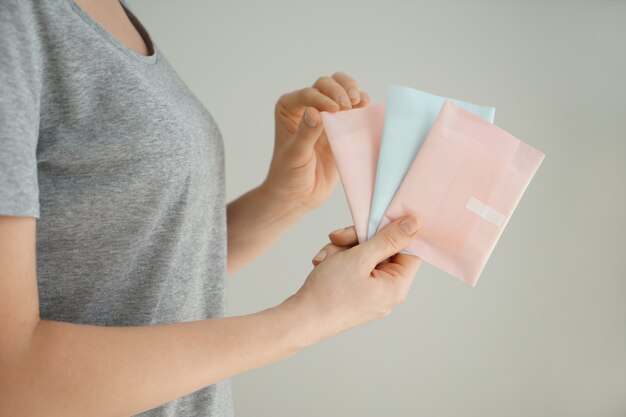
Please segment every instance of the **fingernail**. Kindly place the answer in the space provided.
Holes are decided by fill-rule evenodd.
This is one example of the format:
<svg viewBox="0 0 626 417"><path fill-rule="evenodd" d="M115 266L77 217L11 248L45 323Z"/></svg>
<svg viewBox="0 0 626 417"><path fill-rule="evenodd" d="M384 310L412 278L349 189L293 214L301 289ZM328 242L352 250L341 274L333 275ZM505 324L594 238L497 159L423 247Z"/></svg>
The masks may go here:
<svg viewBox="0 0 626 417"><path fill-rule="evenodd" d="M348 91L348 93L350 97L352 100L357 102L360 101L360 95L359 91L355 88L350 88Z"/></svg>
<svg viewBox="0 0 626 417"><path fill-rule="evenodd" d="M365 94L364 93L361 97L361 101L367 103L371 102L370 101L369 97Z"/></svg>
<svg viewBox="0 0 626 417"><path fill-rule="evenodd" d="M400 222L399 226L402 231L407 235L411 235L417 231L419 227L417 220L412 217L407 217Z"/></svg>
<svg viewBox="0 0 626 417"><path fill-rule="evenodd" d="M327 251L325 249L321 249L313 258L314 261L318 261L320 262L324 260L327 255Z"/></svg>
<svg viewBox="0 0 626 417"><path fill-rule="evenodd" d="M334 109L335 111L340 109L340 105L338 104L333 100L329 98L327 102L328 104L328 106L333 107L333 111Z"/></svg>
<svg viewBox="0 0 626 417"><path fill-rule="evenodd" d="M334 231L330 232L330 234L337 234L341 233L347 229L347 227L343 227L345 228L341 228Z"/></svg>
<svg viewBox="0 0 626 417"><path fill-rule="evenodd" d="M338 97L339 101L340 104L345 107L351 107L352 105L350 100L347 96L343 95L342 95Z"/></svg>
<svg viewBox="0 0 626 417"><path fill-rule="evenodd" d="M308 109L307 109L304 114L304 119L307 126L311 127L311 128L316 126L318 122L318 121L311 116Z"/></svg>

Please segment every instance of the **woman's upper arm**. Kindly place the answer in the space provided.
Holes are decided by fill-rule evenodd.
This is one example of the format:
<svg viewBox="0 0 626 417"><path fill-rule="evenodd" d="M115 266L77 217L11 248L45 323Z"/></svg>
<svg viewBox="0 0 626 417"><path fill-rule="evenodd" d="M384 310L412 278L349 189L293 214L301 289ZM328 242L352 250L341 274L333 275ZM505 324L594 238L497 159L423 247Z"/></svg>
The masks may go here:
<svg viewBox="0 0 626 417"><path fill-rule="evenodd" d="M36 267L36 221L35 217L19 216L8 216L0 215L0 366L14 354L18 354L29 342L31 334L39 320L39 306Z"/></svg>
<svg viewBox="0 0 626 417"><path fill-rule="evenodd" d="M0 366L5 365L5 360L27 343L34 328L39 319L39 309L36 267L36 222L39 217L37 150L39 130L41 89L41 43L37 23L36 2L10 1L0 1L0 107Z"/></svg>

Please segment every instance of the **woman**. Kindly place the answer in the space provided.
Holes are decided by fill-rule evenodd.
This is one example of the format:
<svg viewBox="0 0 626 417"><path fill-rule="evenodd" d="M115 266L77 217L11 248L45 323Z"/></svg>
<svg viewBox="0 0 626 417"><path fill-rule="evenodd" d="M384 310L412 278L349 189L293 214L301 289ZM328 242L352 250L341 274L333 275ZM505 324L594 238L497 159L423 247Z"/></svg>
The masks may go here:
<svg viewBox="0 0 626 417"><path fill-rule="evenodd" d="M210 114L184 85L127 6L115 0L0 0L0 287L0 416L121 416L141 413L146 416L228 416L233 415L229 376L288 357L309 345L387 314L404 297L419 266L418 258L397 253L414 238L419 225L413 216L397 220L364 244L358 246L353 226L330 234L330 242L313 259L314 268L298 292L277 306L246 316L224 317L224 278L255 258L308 211L321 205L335 187L338 176L320 120L319 111L339 111L367 105L369 98L352 78L340 72L317 80L313 86L282 95L275 107L275 148L268 175L260 185L227 205L224 201L223 145L220 131Z"/></svg>

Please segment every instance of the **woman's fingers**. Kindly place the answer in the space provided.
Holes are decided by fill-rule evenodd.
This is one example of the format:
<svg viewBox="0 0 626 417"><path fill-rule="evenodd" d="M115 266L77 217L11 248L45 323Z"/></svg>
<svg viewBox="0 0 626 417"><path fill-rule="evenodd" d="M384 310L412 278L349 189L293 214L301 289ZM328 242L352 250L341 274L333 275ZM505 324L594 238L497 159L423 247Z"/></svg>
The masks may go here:
<svg viewBox="0 0 626 417"><path fill-rule="evenodd" d="M335 72L332 77L326 76L322 76L314 83L312 87L307 87L284 94L279 100L280 108L284 108L299 115L303 112L306 107L314 107L320 111L336 112L342 109L347 109L363 107L367 105L371 102L370 96L365 92L360 90L358 83L351 77L342 72Z"/></svg>
<svg viewBox="0 0 626 417"><path fill-rule="evenodd" d="M313 87L320 91L320 92L334 100L343 109L352 109L352 102L349 95L348 91L335 79L327 76L321 76L313 85Z"/></svg>
<svg viewBox="0 0 626 417"><path fill-rule="evenodd" d="M339 110L340 106L333 100L315 88L311 87L307 87L302 89L297 90L287 93L280 97L279 104L282 104L282 108L288 109L292 112L298 113L302 111L307 107L314 107L320 111L327 111L334 112Z"/></svg>
<svg viewBox="0 0 626 417"><path fill-rule="evenodd" d="M351 103L353 105L360 103L361 99L360 88L357 82L351 77L345 73L338 71L333 74L332 77L335 81L341 85L347 93Z"/></svg>
<svg viewBox="0 0 626 417"><path fill-rule="evenodd" d="M414 276L417 272L421 264L421 258L416 256L402 253L398 253L389 258L388 262L379 264L374 271L383 271L390 275L395 277L406 276Z"/></svg>
<svg viewBox="0 0 626 417"><path fill-rule="evenodd" d="M353 106L353 108L360 108L365 107L371 102L371 98L367 92L363 91L360 92L361 99L359 103Z"/></svg>
<svg viewBox="0 0 626 417"><path fill-rule="evenodd" d="M312 263L316 266L329 256L348 249L358 243L356 232L354 226L349 226L344 228L333 231L329 235L331 242L323 247L312 259Z"/></svg>
<svg viewBox="0 0 626 417"><path fill-rule="evenodd" d="M358 240L355 228L354 226L349 226L347 227L330 232L328 236L331 242L322 248L315 256L312 261L315 266L331 255L348 249L358 244Z"/></svg>
<svg viewBox="0 0 626 417"><path fill-rule="evenodd" d="M389 262L380 265L370 273L372 278L379 279L388 279L390 284L389 288L393 295L394 303L396 305L404 301L421 264L421 259L415 256L399 253L390 257Z"/></svg>
<svg viewBox="0 0 626 417"><path fill-rule="evenodd" d="M354 226L349 226L344 228L336 230L332 232L328 235L331 242L332 243L339 246L352 246L358 244L358 240L355 228Z"/></svg>
<svg viewBox="0 0 626 417"><path fill-rule="evenodd" d="M314 266L316 266L328 257L339 252L349 249L346 247L338 246L331 243L326 245L313 257L312 262Z"/></svg>
<svg viewBox="0 0 626 417"><path fill-rule="evenodd" d="M363 268L371 271L380 263L396 254L409 245L411 241L415 238L420 227L418 220L414 215L407 215L388 224L370 239L351 249L355 256L359 258L359 262Z"/></svg>
<svg viewBox="0 0 626 417"><path fill-rule="evenodd" d="M323 127L319 111L313 107L307 107L300 121L293 139L290 150L291 162L296 166L300 166L307 163L311 158L311 151L319 138L323 132Z"/></svg>

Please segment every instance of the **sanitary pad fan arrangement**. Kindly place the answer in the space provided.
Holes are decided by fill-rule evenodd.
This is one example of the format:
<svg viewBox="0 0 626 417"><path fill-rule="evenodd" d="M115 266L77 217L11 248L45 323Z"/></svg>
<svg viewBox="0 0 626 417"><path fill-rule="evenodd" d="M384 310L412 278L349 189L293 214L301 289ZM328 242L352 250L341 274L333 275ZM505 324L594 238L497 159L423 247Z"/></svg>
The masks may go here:
<svg viewBox="0 0 626 417"><path fill-rule="evenodd" d="M418 256L424 261L474 286L514 210L541 163L545 155L493 124L495 108L437 96L408 87L393 85L388 87L386 102L334 113L321 112L322 118L330 146L334 156L360 243L365 241L390 222L406 214L418 215L422 226L417 236L403 252Z"/></svg>

